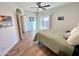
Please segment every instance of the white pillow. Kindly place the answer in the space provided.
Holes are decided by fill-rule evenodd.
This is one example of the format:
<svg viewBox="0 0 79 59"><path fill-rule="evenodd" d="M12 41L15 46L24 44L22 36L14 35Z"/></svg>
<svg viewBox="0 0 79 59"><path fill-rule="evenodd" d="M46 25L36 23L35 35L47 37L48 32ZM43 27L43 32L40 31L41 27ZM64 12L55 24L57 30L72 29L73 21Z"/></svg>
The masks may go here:
<svg viewBox="0 0 79 59"><path fill-rule="evenodd" d="M69 36L68 40L67 38L67 43L73 46L79 45L79 31Z"/></svg>
<svg viewBox="0 0 79 59"><path fill-rule="evenodd" d="M71 33L71 35L79 31L79 26L75 27L74 29L72 29L70 33Z"/></svg>

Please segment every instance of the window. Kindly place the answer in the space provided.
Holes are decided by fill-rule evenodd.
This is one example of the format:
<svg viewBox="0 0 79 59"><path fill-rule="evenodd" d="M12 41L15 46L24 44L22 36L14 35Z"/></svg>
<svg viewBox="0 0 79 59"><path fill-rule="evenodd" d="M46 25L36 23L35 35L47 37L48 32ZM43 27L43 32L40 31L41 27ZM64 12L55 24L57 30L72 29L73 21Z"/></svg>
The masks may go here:
<svg viewBox="0 0 79 59"><path fill-rule="evenodd" d="M49 17L43 17L41 21L41 25L40 23L41 27L40 25L41 29L48 29L49 27Z"/></svg>

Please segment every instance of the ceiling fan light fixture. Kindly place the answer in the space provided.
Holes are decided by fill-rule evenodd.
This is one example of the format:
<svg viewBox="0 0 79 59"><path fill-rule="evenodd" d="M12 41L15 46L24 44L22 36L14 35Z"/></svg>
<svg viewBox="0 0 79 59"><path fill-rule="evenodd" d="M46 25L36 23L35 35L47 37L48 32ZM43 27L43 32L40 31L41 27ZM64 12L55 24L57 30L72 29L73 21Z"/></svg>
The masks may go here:
<svg viewBox="0 0 79 59"><path fill-rule="evenodd" d="M43 9L39 8L37 9L40 11Z"/></svg>

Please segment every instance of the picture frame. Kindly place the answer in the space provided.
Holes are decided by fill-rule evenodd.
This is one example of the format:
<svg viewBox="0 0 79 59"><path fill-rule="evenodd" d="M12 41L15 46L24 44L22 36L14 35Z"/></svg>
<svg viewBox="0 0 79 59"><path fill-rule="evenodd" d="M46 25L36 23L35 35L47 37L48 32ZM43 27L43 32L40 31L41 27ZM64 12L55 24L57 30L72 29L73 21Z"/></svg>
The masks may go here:
<svg viewBox="0 0 79 59"><path fill-rule="evenodd" d="M13 17L9 16L0 15L0 28L4 28L8 27L13 26L12 18Z"/></svg>
<svg viewBox="0 0 79 59"><path fill-rule="evenodd" d="M64 16L58 16L58 20L64 20Z"/></svg>
<svg viewBox="0 0 79 59"><path fill-rule="evenodd" d="M34 21L34 17L29 17L30 22L31 21Z"/></svg>

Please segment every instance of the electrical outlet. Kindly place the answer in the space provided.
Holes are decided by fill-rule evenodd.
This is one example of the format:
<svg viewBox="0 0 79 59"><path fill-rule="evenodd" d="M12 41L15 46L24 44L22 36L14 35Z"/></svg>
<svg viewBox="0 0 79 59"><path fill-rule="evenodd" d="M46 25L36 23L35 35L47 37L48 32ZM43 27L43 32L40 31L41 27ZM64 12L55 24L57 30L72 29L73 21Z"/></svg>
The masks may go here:
<svg viewBox="0 0 79 59"><path fill-rule="evenodd" d="M5 47L0 47L0 51L4 51L5 49Z"/></svg>
<svg viewBox="0 0 79 59"><path fill-rule="evenodd" d="M6 49L4 48L6 47L2 47L2 50Z"/></svg>
<svg viewBox="0 0 79 59"><path fill-rule="evenodd" d="M6 52L6 47L0 47L0 55L4 55Z"/></svg>

